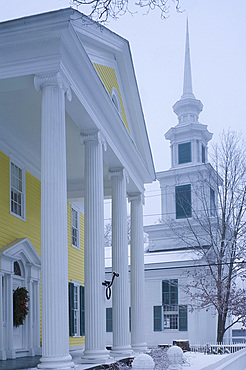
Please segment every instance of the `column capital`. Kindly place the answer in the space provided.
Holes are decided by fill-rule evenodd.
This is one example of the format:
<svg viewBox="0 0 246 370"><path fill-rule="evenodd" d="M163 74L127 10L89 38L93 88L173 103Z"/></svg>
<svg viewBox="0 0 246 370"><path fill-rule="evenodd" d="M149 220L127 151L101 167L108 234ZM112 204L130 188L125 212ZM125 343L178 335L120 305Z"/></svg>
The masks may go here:
<svg viewBox="0 0 246 370"><path fill-rule="evenodd" d="M144 206L144 194L139 192L135 192L137 193L129 193L128 196L128 200L129 204L131 202L135 202L133 201L141 202Z"/></svg>
<svg viewBox="0 0 246 370"><path fill-rule="evenodd" d="M71 89L68 83L68 82L64 76L62 76L60 72L46 72L48 73L39 74L35 75L34 80L34 85L36 90L38 91L43 89L44 87L51 86L57 87L63 90L68 100L70 101L72 100L72 96Z"/></svg>
<svg viewBox="0 0 246 370"><path fill-rule="evenodd" d="M113 168L109 169L108 173L108 177L110 180L114 178L122 179L126 179L126 182L129 183L129 177L127 171L126 172L125 168Z"/></svg>
<svg viewBox="0 0 246 370"><path fill-rule="evenodd" d="M102 133L98 130L94 130L90 131L82 132L80 134L80 142L83 146L84 145L89 142L99 143L102 144L103 147L106 152L107 148L107 144L105 139Z"/></svg>

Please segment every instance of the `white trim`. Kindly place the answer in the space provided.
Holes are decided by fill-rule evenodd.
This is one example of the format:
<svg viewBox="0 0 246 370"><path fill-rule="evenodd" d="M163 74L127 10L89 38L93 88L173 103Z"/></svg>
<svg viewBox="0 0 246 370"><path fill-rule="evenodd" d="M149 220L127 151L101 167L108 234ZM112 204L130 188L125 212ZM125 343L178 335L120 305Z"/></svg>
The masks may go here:
<svg viewBox="0 0 246 370"><path fill-rule="evenodd" d="M76 286L77 292L77 300L78 308L76 310L74 308L74 319L75 317L75 311L79 314L78 315L77 320L78 320L77 327L77 331L80 333L80 301L80 286L82 285L81 282L73 280L70 281L74 284L74 289ZM83 337L79 334L75 334L71 337L76 338L78 338ZM75 330L75 323L74 325L74 332Z"/></svg>
<svg viewBox="0 0 246 370"><path fill-rule="evenodd" d="M10 214L24 221L26 221L26 170L24 165L22 162L11 155L9 158L9 208ZM11 171L11 164L15 165L16 166L22 170L22 182L21 201L21 208L22 206L21 212L21 216L11 211L11 190L12 186Z"/></svg>
<svg viewBox="0 0 246 370"><path fill-rule="evenodd" d="M71 243L72 247L76 248L76 249L80 250L80 210L78 206L75 205L77 204L71 203ZM77 214L77 245L75 245L72 243L73 237L73 224L72 219L73 209Z"/></svg>

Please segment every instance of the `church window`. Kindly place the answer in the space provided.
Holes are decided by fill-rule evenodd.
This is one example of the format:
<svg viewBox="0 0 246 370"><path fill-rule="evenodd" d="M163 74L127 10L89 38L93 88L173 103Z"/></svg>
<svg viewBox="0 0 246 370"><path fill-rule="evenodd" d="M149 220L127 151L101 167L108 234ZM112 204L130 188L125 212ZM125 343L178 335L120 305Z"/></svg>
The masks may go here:
<svg viewBox="0 0 246 370"><path fill-rule="evenodd" d="M214 189L210 188L210 216L213 217L215 216L215 208L216 210L215 203L215 193Z"/></svg>
<svg viewBox="0 0 246 370"><path fill-rule="evenodd" d="M189 143L183 143L178 145L178 158L179 164L182 164L191 162L191 142L187 142Z"/></svg>
<svg viewBox="0 0 246 370"><path fill-rule="evenodd" d="M206 146L202 145L202 163L205 163L205 147Z"/></svg>
<svg viewBox="0 0 246 370"><path fill-rule="evenodd" d="M25 187L24 178L24 170L11 161L10 166L10 213L20 218L24 219L25 215L24 210L25 192L24 191Z"/></svg>
<svg viewBox="0 0 246 370"><path fill-rule="evenodd" d="M71 211L72 235L72 246L79 248L79 212L72 207Z"/></svg>
<svg viewBox="0 0 246 370"><path fill-rule="evenodd" d="M84 336L85 334L85 315L84 292L84 286L81 286L80 283L75 283L71 282L70 284L69 282L69 335L72 336Z"/></svg>
<svg viewBox="0 0 246 370"><path fill-rule="evenodd" d="M176 219L188 218L192 216L191 201L191 186L189 183L188 185L176 186L175 188L176 208Z"/></svg>

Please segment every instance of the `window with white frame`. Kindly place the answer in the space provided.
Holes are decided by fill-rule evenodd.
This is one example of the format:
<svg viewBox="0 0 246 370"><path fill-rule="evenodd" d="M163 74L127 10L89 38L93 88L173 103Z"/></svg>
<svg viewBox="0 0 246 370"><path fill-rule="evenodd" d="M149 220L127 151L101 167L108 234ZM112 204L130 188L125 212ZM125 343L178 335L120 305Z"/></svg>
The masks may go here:
<svg viewBox="0 0 246 370"><path fill-rule="evenodd" d="M23 168L21 168L11 161L10 166L10 208L11 214L15 215L21 218L25 218L25 204L24 206L25 198L25 191L24 172Z"/></svg>
<svg viewBox="0 0 246 370"><path fill-rule="evenodd" d="M72 246L79 248L79 212L72 207L71 214L72 234Z"/></svg>
<svg viewBox="0 0 246 370"><path fill-rule="evenodd" d="M74 285L74 335L76 336L80 335L80 315L79 298L79 286Z"/></svg>
<svg viewBox="0 0 246 370"><path fill-rule="evenodd" d="M69 335L72 336L84 336L85 334L85 313L84 290L84 286L80 285L80 283L78 282L70 282L69 285Z"/></svg>

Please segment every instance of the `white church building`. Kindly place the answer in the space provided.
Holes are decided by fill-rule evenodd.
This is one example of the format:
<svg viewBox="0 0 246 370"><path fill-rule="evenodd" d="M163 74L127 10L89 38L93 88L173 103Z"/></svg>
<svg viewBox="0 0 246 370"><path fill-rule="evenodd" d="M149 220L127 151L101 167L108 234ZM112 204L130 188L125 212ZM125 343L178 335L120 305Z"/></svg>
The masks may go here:
<svg viewBox="0 0 246 370"><path fill-rule="evenodd" d="M200 250L209 249L210 242L200 222L204 213L209 221L211 229L215 230L215 211L217 195L216 190L220 178L208 161L208 143L212 138L212 134L208 130L206 125L199 122L199 115L203 108L203 104L194 95L192 85L188 22L187 23L183 91L181 98L174 104L173 109L178 118L178 124L166 131L165 138L170 141L171 159L171 169L157 173L157 178L160 184L161 194L161 215L160 222L143 228L149 237L149 243L145 255L145 279L146 307L145 311L147 328L146 336L148 344L171 343L175 340L189 340L191 344L212 342L216 342L216 317L213 310L197 309L191 312L189 298L184 291L188 277L187 272L195 268L206 269L207 262L203 259L203 254Z"/></svg>

